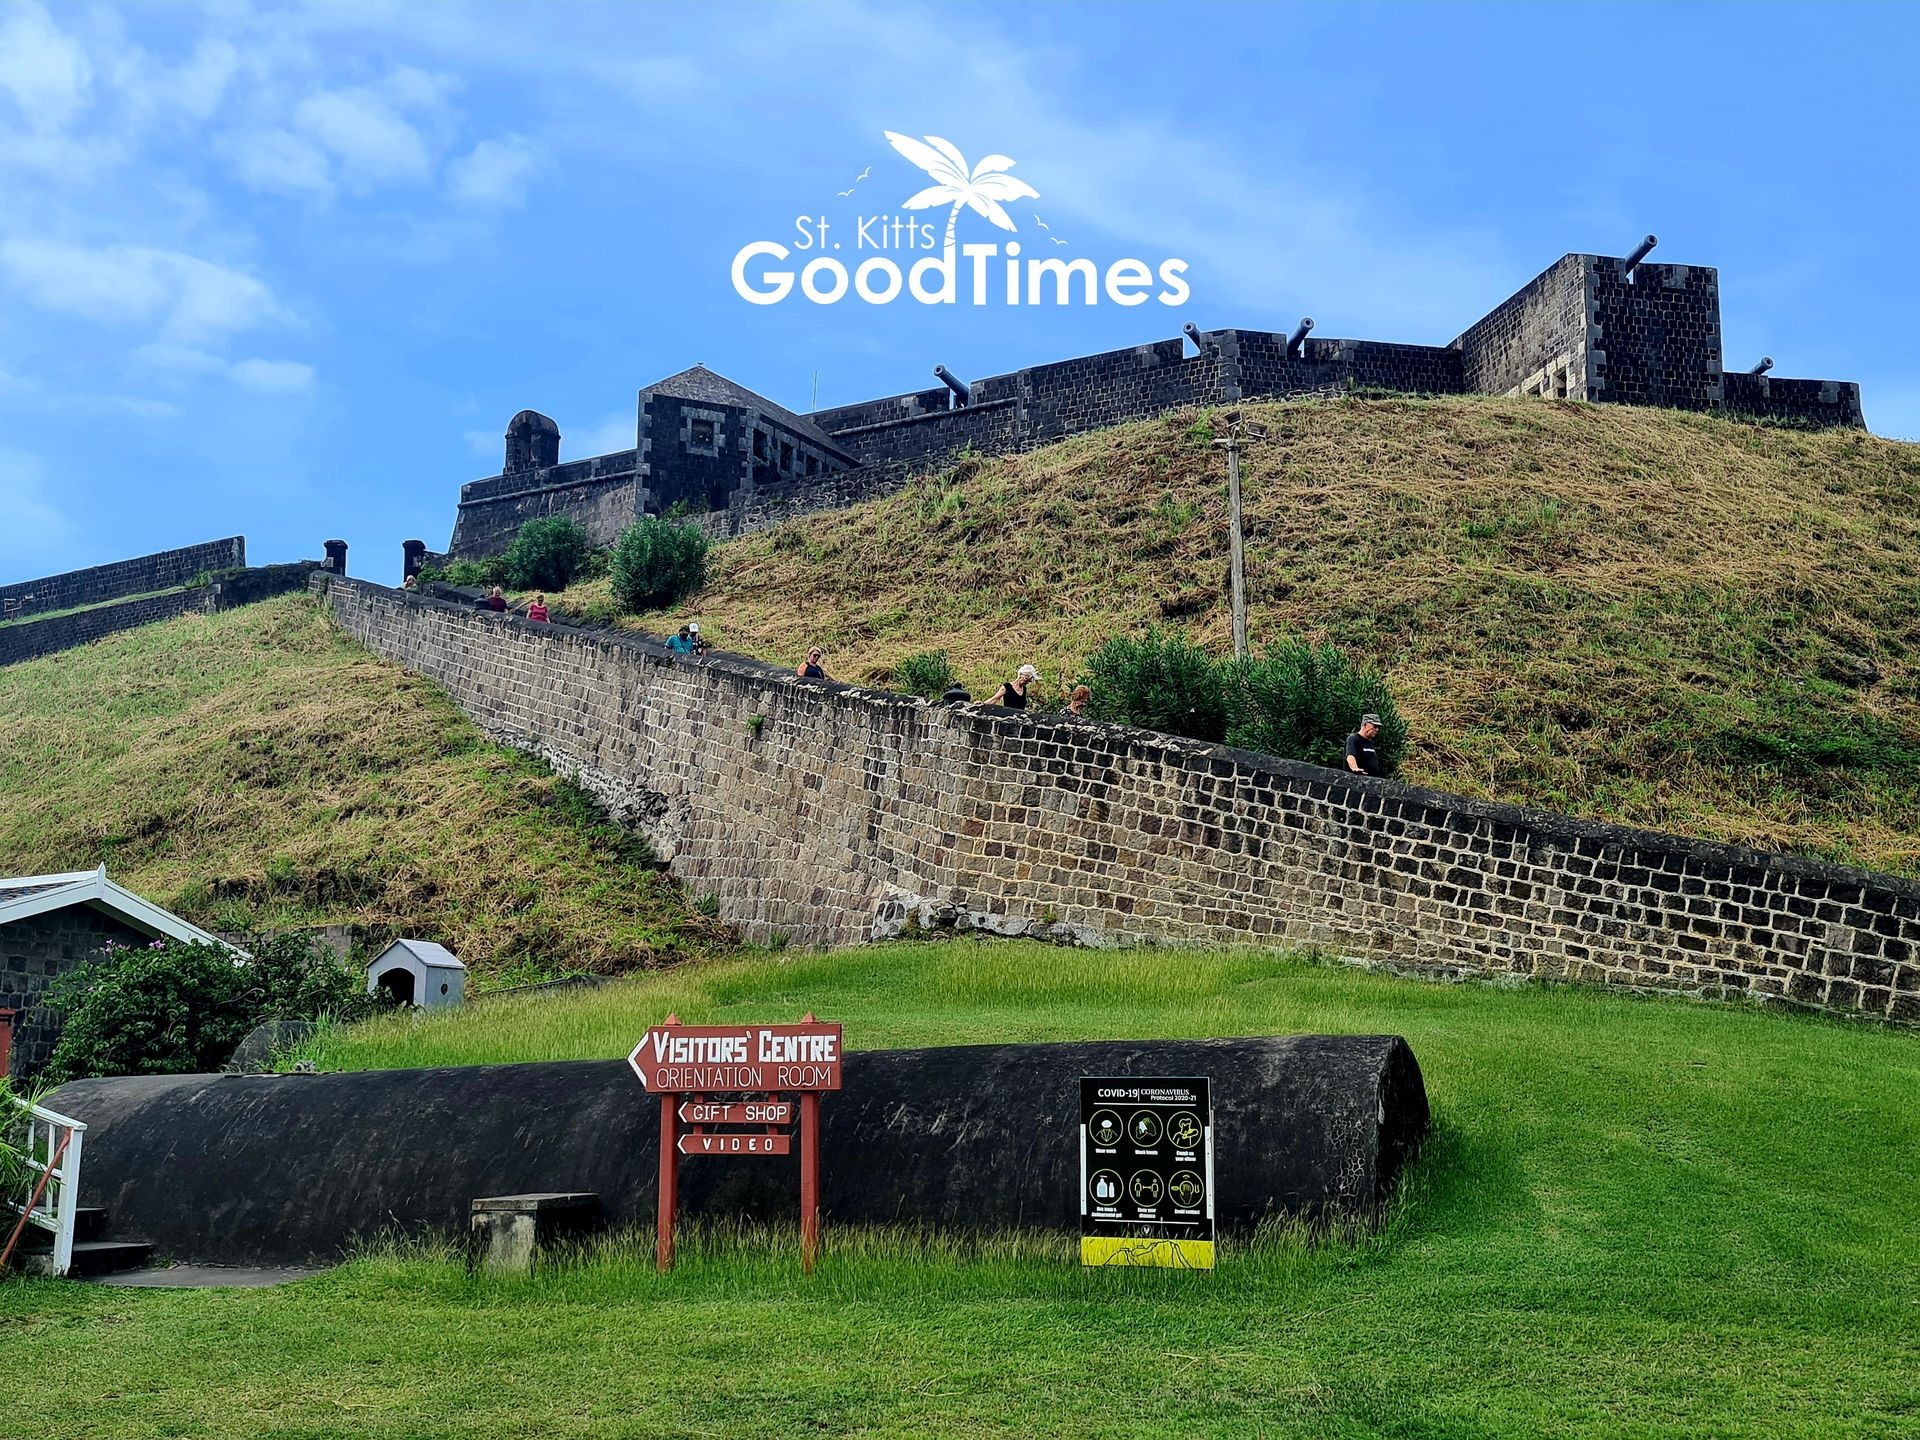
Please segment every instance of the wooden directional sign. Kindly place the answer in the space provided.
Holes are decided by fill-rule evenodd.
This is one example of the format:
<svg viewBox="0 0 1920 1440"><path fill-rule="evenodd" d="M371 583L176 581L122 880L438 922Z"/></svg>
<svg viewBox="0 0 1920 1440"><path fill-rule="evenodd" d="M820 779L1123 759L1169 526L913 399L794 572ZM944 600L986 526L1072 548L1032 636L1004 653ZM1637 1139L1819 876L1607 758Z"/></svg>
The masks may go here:
<svg viewBox="0 0 1920 1440"><path fill-rule="evenodd" d="M815 1093L842 1089L842 1026L817 1022L794 1025L718 1026L661 1025L650 1028L628 1061L649 1092L671 1094L728 1094L782 1092Z"/></svg>
<svg viewBox="0 0 1920 1440"><path fill-rule="evenodd" d="M681 1154L691 1156L784 1156L791 1153L791 1137L786 1134L763 1134L746 1132L685 1133L678 1138L678 1149Z"/></svg>
<svg viewBox="0 0 1920 1440"><path fill-rule="evenodd" d="M697 1126L742 1125L783 1125L789 1123L793 1114L793 1104L786 1101L684 1101L678 1107L678 1118L684 1123Z"/></svg>

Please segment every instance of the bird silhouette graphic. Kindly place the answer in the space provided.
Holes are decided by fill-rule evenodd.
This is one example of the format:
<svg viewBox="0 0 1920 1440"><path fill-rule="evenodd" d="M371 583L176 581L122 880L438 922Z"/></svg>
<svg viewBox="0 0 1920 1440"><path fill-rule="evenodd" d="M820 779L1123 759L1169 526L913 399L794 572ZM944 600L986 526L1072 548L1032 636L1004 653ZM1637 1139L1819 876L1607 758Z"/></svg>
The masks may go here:
<svg viewBox="0 0 1920 1440"><path fill-rule="evenodd" d="M1033 217L1039 227L1044 230L1050 231L1051 227L1035 213Z"/></svg>
<svg viewBox="0 0 1920 1440"><path fill-rule="evenodd" d="M856 177L856 184L868 178L871 173L871 164L862 171L860 175Z"/></svg>
<svg viewBox="0 0 1920 1440"><path fill-rule="evenodd" d="M1055 237L1050 237L1056 246L1065 245L1071 243L1066 240Z"/></svg>
<svg viewBox="0 0 1920 1440"><path fill-rule="evenodd" d="M850 189L838 192L836 192L837 196L844 198L853 194L854 190L850 188Z"/></svg>

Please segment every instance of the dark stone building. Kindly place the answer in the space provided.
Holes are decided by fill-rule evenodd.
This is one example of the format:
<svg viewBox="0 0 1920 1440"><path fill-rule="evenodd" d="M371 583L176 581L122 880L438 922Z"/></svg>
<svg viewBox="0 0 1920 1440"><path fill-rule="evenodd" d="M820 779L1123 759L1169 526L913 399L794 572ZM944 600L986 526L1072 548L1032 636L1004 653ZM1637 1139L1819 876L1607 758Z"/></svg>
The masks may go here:
<svg viewBox="0 0 1920 1440"><path fill-rule="evenodd" d="M216 938L106 879L104 868L94 871L0 880L0 1008L19 1011L12 1055L12 1071L29 1076L46 1063L60 1032L61 1016L40 1004L46 988L56 978L76 968L108 946L139 946L161 938L215 942Z"/></svg>
<svg viewBox="0 0 1920 1440"><path fill-rule="evenodd" d="M726 534L879 494L960 451L1008 452L1181 407L1364 389L1433 394L1536 394L1553 398L1671 407L1819 426L1865 426L1857 383L1775 378L1759 371L1727 374L1723 366L1717 270L1709 267L1648 262L1649 238L1628 257L1567 254L1446 346L1312 338L1310 320L1292 335L1233 329L1206 332L978 379L842 406L798 415L698 365L640 391L635 450L560 464L557 429L548 417L524 410L509 427L503 472L464 486L449 554L465 559L500 553L524 521L539 515L570 514L605 544L639 516L681 507Z"/></svg>

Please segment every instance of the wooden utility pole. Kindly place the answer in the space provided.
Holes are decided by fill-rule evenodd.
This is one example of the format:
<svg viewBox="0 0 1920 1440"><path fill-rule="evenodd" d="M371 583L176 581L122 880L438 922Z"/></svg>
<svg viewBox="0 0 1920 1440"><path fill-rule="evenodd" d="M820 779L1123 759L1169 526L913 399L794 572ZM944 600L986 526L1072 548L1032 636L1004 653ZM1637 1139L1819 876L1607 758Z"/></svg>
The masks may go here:
<svg viewBox="0 0 1920 1440"><path fill-rule="evenodd" d="M1264 431L1250 431L1245 428L1237 411L1224 416L1227 434L1213 443L1226 451L1228 468L1232 633L1235 659L1244 659L1248 652L1243 515L1239 458L1241 446L1264 439Z"/></svg>

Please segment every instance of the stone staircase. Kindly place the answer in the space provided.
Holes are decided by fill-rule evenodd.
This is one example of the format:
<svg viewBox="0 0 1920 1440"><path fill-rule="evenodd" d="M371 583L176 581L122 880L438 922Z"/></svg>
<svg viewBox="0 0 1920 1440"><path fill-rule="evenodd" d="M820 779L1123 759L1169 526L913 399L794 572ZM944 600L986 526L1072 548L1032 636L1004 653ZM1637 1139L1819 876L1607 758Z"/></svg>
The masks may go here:
<svg viewBox="0 0 1920 1440"><path fill-rule="evenodd" d="M151 1258L154 1246L148 1241L106 1238L108 1216L104 1207L80 1206L75 1210L75 1234L69 1278L85 1278L145 1267ZM30 1229L23 1238L13 1263L29 1273L47 1274L51 1272L52 1237L41 1231Z"/></svg>

